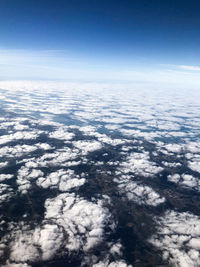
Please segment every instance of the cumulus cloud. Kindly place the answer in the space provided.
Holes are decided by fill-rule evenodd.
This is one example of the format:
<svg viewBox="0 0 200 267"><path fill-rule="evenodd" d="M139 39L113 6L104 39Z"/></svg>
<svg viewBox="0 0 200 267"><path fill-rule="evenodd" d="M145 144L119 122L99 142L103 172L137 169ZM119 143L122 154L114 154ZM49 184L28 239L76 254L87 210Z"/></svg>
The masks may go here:
<svg viewBox="0 0 200 267"><path fill-rule="evenodd" d="M61 191L67 191L73 188L78 187L84 184L86 180L86 179L82 177L82 178L77 175L75 175L74 171L69 169L66 171L62 169L55 172L51 173L46 177L41 177L37 180L36 184L43 188L57 188ZM84 176L84 174L81 175Z"/></svg>
<svg viewBox="0 0 200 267"><path fill-rule="evenodd" d="M96 141L84 141L78 140L80 141L74 141L73 144L76 148L80 149L83 154L83 155L87 155L90 151L91 152L98 150L102 148L102 144L100 142Z"/></svg>
<svg viewBox="0 0 200 267"><path fill-rule="evenodd" d="M172 175L168 175L168 181L173 182L185 187L192 188L198 191L200 191L200 182L199 178L195 177L191 176L193 175L185 174L181 174L183 175L178 174L174 174Z"/></svg>
<svg viewBox="0 0 200 267"><path fill-rule="evenodd" d="M138 184L137 182L133 181L132 182L132 177L127 175L121 175L118 179L116 178L113 180L118 183L118 187L120 191L124 194L126 194L126 197L130 200L135 202L141 205L145 205L156 206L165 202L165 198L163 197L162 197L150 187L142 184Z"/></svg>
<svg viewBox="0 0 200 267"><path fill-rule="evenodd" d="M188 164L189 168L190 168L194 171L200 173L200 155L193 157L191 161L188 162Z"/></svg>
<svg viewBox="0 0 200 267"><path fill-rule="evenodd" d="M147 152L143 152L145 153L132 153L127 157L126 161L121 164L121 167L124 173L127 173L132 172L136 175L139 175L147 177L152 176L162 171L163 169L163 168L158 166L153 162L150 161L149 153Z"/></svg>
<svg viewBox="0 0 200 267"><path fill-rule="evenodd" d="M40 157L34 158L25 159L21 162L25 162L25 166L28 168L35 168L48 167L52 167L61 166L59 167L74 166L80 164L79 154L79 150L77 149L71 149L67 147L63 147L62 149L52 150L54 151L50 153L46 153Z"/></svg>
<svg viewBox="0 0 200 267"><path fill-rule="evenodd" d="M73 194L61 194L56 198L47 200L45 204L46 209L45 218L50 219L56 223L62 226L67 231L69 238L66 247L69 250L76 250L81 248L86 251L93 247L101 241L103 237L103 228L105 224L107 224L110 218L108 211L102 208L102 202L98 200L97 204L92 203L85 200L77 197ZM79 236L80 234L84 237Z"/></svg>
<svg viewBox="0 0 200 267"><path fill-rule="evenodd" d="M26 194L31 187L32 183L36 178L43 177L44 173L41 170L37 169L32 169L27 167L27 166L23 166L19 169L16 182L18 186L18 189L21 193Z"/></svg>
<svg viewBox="0 0 200 267"><path fill-rule="evenodd" d="M97 200L95 204L73 194L63 193L54 198L46 200L45 205L46 212L41 227L37 226L35 229L31 229L29 225L22 223L16 227L12 227L13 229L9 234L10 243L9 244L9 257L8 261L11 263L22 264L29 262L33 263L42 260L49 260L59 253L63 254L72 251L84 251L86 252L93 248L103 240L104 236L104 227L111 225L113 228L113 223L110 215L107 209L103 207L103 200ZM7 245L8 236L3 236L1 243L1 250L6 249ZM60 250L62 246L62 252Z"/></svg>
<svg viewBox="0 0 200 267"><path fill-rule="evenodd" d="M28 139L36 139L41 132L42 131L35 132L23 131L21 132L17 132L13 134L9 135L6 135L0 136L0 145L10 142L22 139L22 140L25 139L25 140Z"/></svg>
<svg viewBox="0 0 200 267"><path fill-rule="evenodd" d="M13 178L15 176L11 174L0 174L0 182L8 180Z"/></svg>
<svg viewBox="0 0 200 267"><path fill-rule="evenodd" d="M6 184L0 183L0 205L1 205L5 202L9 201L14 195L13 189L8 185Z"/></svg>
<svg viewBox="0 0 200 267"><path fill-rule="evenodd" d="M151 243L163 251L163 258L168 260L175 266L185 267L186 266L191 266L195 267L200 265L200 260L199 256L200 250L200 222L199 217L192 214L188 212L179 213L174 211L167 211L162 218L154 218L158 224L157 232L150 240Z"/></svg>
<svg viewBox="0 0 200 267"><path fill-rule="evenodd" d="M8 161L3 161L5 162L0 162L0 168L3 168L7 166L8 165Z"/></svg>
<svg viewBox="0 0 200 267"><path fill-rule="evenodd" d="M43 143L40 144L32 145L28 145L22 144L24 145L9 146L4 146L1 148L0 149L0 155L3 157L15 157L13 158L24 156L26 154L28 154L38 149L47 150L53 149L52 148L49 144Z"/></svg>
<svg viewBox="0 0 200 267"><path fill-rule="evenodd" d="M49 135L50 138L53 138L62 140L67 141L71 140L74 136L74 134L68 131L68 129L63 128L65 127L60 127L60 128L53 132L50 132Z"/></svg>

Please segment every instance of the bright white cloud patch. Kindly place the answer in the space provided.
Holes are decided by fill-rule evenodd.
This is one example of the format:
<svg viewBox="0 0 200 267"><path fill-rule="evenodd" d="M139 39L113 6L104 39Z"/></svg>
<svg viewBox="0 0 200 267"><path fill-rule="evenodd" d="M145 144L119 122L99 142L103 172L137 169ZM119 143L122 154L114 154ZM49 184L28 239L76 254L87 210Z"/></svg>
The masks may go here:
<svg viewBox="0 0 200 267"><path fill-rule="evenodd" d="M27 132L23 131L25 132L17 132L15 133L10 135L6 135L0 136L0 145L10 142L23 139L36 139L41 132L42 131L35 132L31 132L25 131Z"/></svg>
<svg viewBox="0 0 200 267"><path fill-rule="evenodd" d="M10 174L0 174L0 182L8 180L13 178L14 175Z"/></svg>
<svg viewBox="0 0 200 267"><path fill-rule="evenodd" d="M60 171L54 172L50 174L46 177L40 177L37 181L37 185L38 185L43 188L57 188L61 191L67 191L73 188L78 187L84 184L86 180L85 178L82 178L77 175L75 175L74 171L70 170L70 169L66 171L61 169ZM81 175L84 176L84 175L85 174Z"/></svg>
<svg viewBox="0 0 200 267"><path fill-rule="evenodd" d="M145 205L156 206L160 204L165 202L165 198L163 197L162 197L150 187L136 182L131 180L132 177L127 175L121 175L118 179L116 178L113 180L118 183L118 187L121 192L126 194L126 196L129 200L134 201L139 204L141 205Z"/></svg>
<svg viewBox="0 0 200 267"><path fill-rule="evenodd" d="M101 143L96 141L74 141L73 144L76 148L80 149L83 154L83 155L87 155L90 151L91 152L101 149L102 147Z"/></svg>
<svg viewBox="0 0 200 267"><path fill-rule="evenodd" d="M125 162L122 163L123 172L126 173L133 172L134 174L143 176L147 177L152 176L162 171L163 169L163 168L158 166L153 162L150 161L149 154L148 152L143 152L145 153L133 153L128 156Z"/></svg>
<svg viewBox="0 0 200 267"><path fill-rule="evenodd" d="M66 141L71 140L74 136L74 134L68 131L68 130L64 128L60 128L55 131L50 133L49 132L49 137L52 138L58 139Z"/></svg>
<svg viewBox="0 0 200 267"><path fill-rule="evenodd" d="M174 211L167 211L164 216L160 218L156 218L156 222L158 223L158 231L150 240L151 243L163 251L163 257L171 262L174 266L187 267L195 267L200 265L200 218L188 212L178 213Z"/></svg>
<svg viewBox="0 0 200 267"><path fill-rule="evenodd" d="M8 164L8 162L0 162L0 168L3 168L7 166Z"/></svg>
<svg viewBox="0 0 200 267"><path fill-rule="evenodd" d="M22 166L18 172L17 181L16 180L18 187L19 191L23 193L23 194L27 193L27 192L31 187L32 181L33 183L35 179L43 176L44 174L41 170L35 169L31 169L24 166L23 167Z"/></svg>
<svg viewBox="0 0 200 267"><path fill-rule="evenodd" d="M171 182L173 182L186 187L195 189L199 191L200 191L200 179L192 176L193 175L184 174L180 175L178 174L168 175L168 180Z"/></svg>
<svg viewBox="0 0 200 267"><path fill-rule="evenodd" d="M104 225L108 223L110 217L107 211L102 208L102 202L98 200L97 204L92 203L85 200L77 197L73 194L61 194L56 198L47 200L45 204L46 209L45 218L50 220L54 222L63 227L69 236L68 241L65 246L69 250L75 250L82 249L86 251L96 245L102 240L103 236L103 229Z"/></svg>
<svg viewBox="0 0 200 267"><path fill-rule="evenodd" d="M14 227L10 234L11 241L9 245L10 250L9 253L9 261L16 263L36 262L39 260L49 260L54 257L58 253L67 253L71 251L88 251L100 243L104 237L104 227L108 226L111 222L111 217L107 209L103 208L103 201L99 200L95 203L90 202L73 194L61 194L52 199L47 199L45 203L46 212L41 226L31 230L29 226L22 222L17 228ZM6 241L9 236L4 236L2 239L0 249L3 250L7 247ZM62 246L62 252L60 250Z"/></svg>
<svg viewBox="0 0 200 267"><path fill-rule="evenodd" d="M49 144L43 143L38 143L40 144L30 145L17 145L13 147L9 146L5 146L1 148L0 149L0 153L1 157L20 157L30 153L38 149L47 150L53 149L52 148Z"/></svg>
<svg viewBox="0 0 200 267"><path fill-rule="evenodd" d="M14 194L13 190L9 185L1 183L0 186L0 205L3 205L3 203L9 201L12 197Z"/></svg>
<svg viewBox="0 0 200 267"><path fill-rule="evenodd" d="M190 162L189 160L188 166L194 171L200 173L200 156L196 157L194 157Z"/></svg>

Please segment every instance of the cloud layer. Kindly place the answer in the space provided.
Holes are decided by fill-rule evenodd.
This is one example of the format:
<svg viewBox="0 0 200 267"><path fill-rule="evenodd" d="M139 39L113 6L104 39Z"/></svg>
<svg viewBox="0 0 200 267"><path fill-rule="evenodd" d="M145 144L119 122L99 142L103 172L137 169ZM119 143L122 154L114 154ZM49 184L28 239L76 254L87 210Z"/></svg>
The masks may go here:
<svg viewBox="0 0 200 267"><path fill-rule="evenodd" d="M133 266L138 263L145 264L184 266L199 266L199 235L200 149L199 133L200 129L199 104L199 92L192 90L189 95L187 91L140 90L130 89L110 88L92 84L74 84L46 82L1 82L0 99L1 110L0 115L0 232L2 238L0 242L0 263L4 266L18 266L27 267L38 263L50 265L54 262L71 262L78 266Z"/></svg>

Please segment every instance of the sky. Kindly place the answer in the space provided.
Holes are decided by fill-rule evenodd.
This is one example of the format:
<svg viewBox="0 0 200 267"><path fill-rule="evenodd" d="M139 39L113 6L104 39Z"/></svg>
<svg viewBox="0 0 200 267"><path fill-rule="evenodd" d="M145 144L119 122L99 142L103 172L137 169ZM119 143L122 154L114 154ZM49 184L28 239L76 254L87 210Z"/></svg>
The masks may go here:
<svg viewBox="0 0 200 267"><path fill-rule="evenodd" d="M175 84L193 86L200 86L199 76L200 72L200 18L199 14L200 4L199 0L114 0L28 0L0 0L0 80L27 79L52 79L76 81L111 81L116 82L120 81L149 84Z"/></svg>

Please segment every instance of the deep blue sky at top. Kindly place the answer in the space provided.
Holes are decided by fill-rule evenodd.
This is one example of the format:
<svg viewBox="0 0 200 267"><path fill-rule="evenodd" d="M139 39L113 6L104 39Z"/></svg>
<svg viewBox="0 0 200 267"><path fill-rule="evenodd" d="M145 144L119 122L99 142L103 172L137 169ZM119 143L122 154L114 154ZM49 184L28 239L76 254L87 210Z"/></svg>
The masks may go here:
<svg viewBox="0 0 200 267"><path fill-rule="evenodd" d="M130 66L134 62L138 64L160 64L199 65L200 47L200 1L196 0L103 0L12 0L0 0L0 49L33 51L42 50L53 50L64 51L69 55L75 55L76 59L89 60L96 62L108 62L114 65L118 64Z"/></svg>

